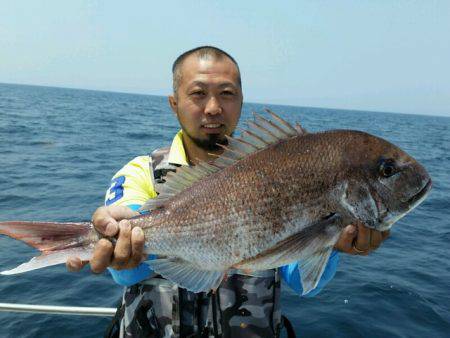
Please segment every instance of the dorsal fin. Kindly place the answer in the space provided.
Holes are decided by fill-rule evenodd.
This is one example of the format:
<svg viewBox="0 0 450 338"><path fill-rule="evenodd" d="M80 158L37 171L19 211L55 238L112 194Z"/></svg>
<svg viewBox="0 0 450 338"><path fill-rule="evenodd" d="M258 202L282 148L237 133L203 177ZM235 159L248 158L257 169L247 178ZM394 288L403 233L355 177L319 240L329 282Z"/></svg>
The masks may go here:
<svg viewBox="0 0 450 338"><path fill-rule="evenodd" d="M190 167L185 166L177 168L176 172L169 172L165 178L166 182L161 187L157 198L148 200L141 208L141 210L153 210L162 206L171 198L181 191L189 187L196 182L213 173L232 165L251 154L266 148L271 145L292 137L304 135L307 132L298 124L293 126L271 111L267 109L266 110L272 119L267 119L254 112L254 121L247 122L248 128L241 131L241 136L238 138L226 136L229 145L219 145L225 150L213 163L199 162L196 166Z"/></svg>

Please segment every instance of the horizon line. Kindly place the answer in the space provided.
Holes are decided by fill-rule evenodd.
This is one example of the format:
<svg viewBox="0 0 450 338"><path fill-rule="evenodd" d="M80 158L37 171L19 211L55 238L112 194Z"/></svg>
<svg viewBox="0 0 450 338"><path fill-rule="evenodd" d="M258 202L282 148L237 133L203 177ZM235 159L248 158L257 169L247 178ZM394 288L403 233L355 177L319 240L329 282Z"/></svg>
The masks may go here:
<svg viewBox="0 0 450 338"><path fill-rule="evenodd" d="M429 114L411 113L388 111L369 110L344 108L330 107L306 106L295 105L291 104L281 104L262 102L245 101L242 103L252 104L267 105L282 106L300 108L326 109L329 110L342 110L354 112L367 112L371 113L392 114L412 115L416 116L435 117L439 117L450 118L450 113L449 115ZM166 97L170 94L164 95L160 95L147 93L126 91L115 90L97 89L88 88L68 87L63 87L52 85L35 84L23 83L14 83L0 82L0 85L10 85L23 86L40 87L60 89L64 89L85 91L89 91L122 94L132 95L149 96Z"/></svg>

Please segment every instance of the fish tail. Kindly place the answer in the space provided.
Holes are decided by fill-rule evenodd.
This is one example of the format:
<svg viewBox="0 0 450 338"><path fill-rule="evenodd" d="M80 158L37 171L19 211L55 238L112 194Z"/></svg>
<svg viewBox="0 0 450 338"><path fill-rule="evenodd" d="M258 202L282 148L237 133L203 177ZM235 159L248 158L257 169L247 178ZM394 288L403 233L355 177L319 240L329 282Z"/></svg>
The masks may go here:
<svg viewBox="0 0 450 338"><path fill-rule="evenodd" d="M20 265L13 269L0 272L0 274L7 275L11 275L55 265L65 263L68 258L72 256L76 256L83 260L89 260L93 250L95 234L91 223L72 223L38 222L12 221L10 222L0 222L0 234L22 241L31 246L41 251L41 255L33 258L29 261Z"/></svg>

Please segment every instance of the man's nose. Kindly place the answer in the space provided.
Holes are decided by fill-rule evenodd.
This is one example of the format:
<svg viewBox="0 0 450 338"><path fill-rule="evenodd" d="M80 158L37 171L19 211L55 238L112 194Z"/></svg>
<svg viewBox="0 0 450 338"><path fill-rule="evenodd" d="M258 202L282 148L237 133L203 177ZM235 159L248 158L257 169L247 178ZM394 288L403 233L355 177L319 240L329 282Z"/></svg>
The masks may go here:
<svg viewBox="0 0 450 338"><path fill-rule="evenodd" d="M214 115L218 114L222 112L222 108L220 102L215 96L211 96L208 100L205 107L205 114Z"/></svg>

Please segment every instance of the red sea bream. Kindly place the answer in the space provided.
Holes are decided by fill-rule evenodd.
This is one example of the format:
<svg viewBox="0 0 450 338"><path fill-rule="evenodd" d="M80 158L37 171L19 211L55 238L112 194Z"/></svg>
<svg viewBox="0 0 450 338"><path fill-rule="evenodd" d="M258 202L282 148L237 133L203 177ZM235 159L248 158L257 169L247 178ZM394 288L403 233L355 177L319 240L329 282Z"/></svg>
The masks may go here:
<svg viewBox="0 0 450 338"><path fill-rule="evenodd" d="M217 288L229 269L258 270L271 269L299 260L303 290L305 294L316 286L330 254L344 226L360 221L374 229L384 231L424 200L431 187L431 180L425 168L401 149L383 139L360 131L336 130L308 134L298 125L294 127L269 111L270 119L257 116L239 138L229 138L223 154L212 164L202 163L194 167L180 167L176 173L169 173L160 189L158 198L148 201L144 207L149 213L131 219L132 226L141 226L145 232L147 252L158 255L158 259L147 261L154 271L184 288L197 292ZM14 274L65 262L68 256L75 255L88 260L98 236L90 223L0 222L0 233L22 240L42 251L42 255L2 274Z"/></svg>

